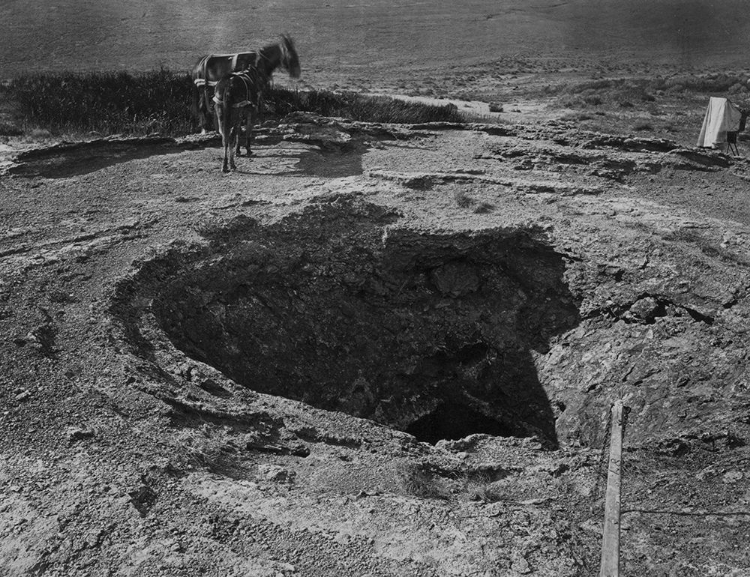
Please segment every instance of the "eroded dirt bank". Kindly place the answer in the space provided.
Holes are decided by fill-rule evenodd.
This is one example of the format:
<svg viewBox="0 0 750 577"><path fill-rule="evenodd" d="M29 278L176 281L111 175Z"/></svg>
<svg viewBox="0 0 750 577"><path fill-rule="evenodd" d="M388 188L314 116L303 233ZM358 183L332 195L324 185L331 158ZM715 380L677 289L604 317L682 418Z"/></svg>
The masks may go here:
<svg viewBox="0 0 750 577"><path fill-rule="evenodd" d="M0 565L14 575L597 575L602 511L602 451L608 407L619 397L631 408L627 427L622 554L627 575L742 575L748 571L748 439L750 420L746 343L749 311L747 162L718 154L686 150L668 141L579 132L573 124L391 127L300 117L261 135L253 159L241 158L238 172L222 177L215 140L104 141L23 155L0 181L0 348L3 410L0 414Z"/></svg>

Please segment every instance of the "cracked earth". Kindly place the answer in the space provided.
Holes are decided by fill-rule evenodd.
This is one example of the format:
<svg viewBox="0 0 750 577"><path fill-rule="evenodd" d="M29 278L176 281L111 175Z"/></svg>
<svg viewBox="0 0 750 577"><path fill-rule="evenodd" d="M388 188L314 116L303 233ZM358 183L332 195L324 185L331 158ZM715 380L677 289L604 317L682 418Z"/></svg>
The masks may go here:
<svg viewBox="0 0 750 577"><path fill-rule="evenodd" d="M746 342L750 312L750 213L747 196L750 167L745 159L689 148L669 140L591 133L561 119L511 124L377 125L299 115L259 132L253 158L240 157L238 172L222 176L217 137L110 139L6 153L0 187L0 564L8 575L311 575L598 575L603 507L603 454L610 403L619 398L631 409L626 428L621 552L624 574L747 576L750 406Z"/></svg>

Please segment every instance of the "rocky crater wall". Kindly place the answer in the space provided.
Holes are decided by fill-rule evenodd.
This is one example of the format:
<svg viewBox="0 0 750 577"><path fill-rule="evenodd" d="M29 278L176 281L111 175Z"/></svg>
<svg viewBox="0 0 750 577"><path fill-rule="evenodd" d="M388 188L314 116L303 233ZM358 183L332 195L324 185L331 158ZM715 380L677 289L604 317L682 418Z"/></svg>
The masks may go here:
<svg viewBox="0 0 750 577"><path fill-rule="evenodd" d="M341 411L411 433L426 442L460 438L479 432L502 436L537 436L556 446L555 415L537 377L531 351L547 353L549 339L576 326L580 319L576 302L563 280L564 259L544 241L544 235L534 229L493 229L469 233L431 233L398 227L398 214L363 201L341 200L313 205L268 227L245 217L209 234L210 247L189 259L162 282L151 308L157 323L175 346L190 357L213 366L239 384L259 392L287 397L327 410Z"/></svg>

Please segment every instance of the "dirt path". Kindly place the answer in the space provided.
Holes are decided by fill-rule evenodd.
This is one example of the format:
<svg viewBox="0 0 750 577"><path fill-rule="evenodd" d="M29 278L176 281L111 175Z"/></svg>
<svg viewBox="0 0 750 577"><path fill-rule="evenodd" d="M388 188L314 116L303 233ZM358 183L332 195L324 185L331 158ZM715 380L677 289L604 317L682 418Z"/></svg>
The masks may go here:
<svg viewBox="0 0 750 577"><path fill-rule="evenodd" d="M559 119L537 124L393 127L336 122L308 117L261 135L255 157L239 159L239 171L222 176L216 140L106 141L21 155L0 182L0 560L8 575L595 575L597 570L601 515L600 457L608 406L619 397L631 408L626 438L623 563L626 574L741 575L747 572L748 426L746 341L749 310L747 163L717 154L684 150L667 141L586 133Z"/></svg>

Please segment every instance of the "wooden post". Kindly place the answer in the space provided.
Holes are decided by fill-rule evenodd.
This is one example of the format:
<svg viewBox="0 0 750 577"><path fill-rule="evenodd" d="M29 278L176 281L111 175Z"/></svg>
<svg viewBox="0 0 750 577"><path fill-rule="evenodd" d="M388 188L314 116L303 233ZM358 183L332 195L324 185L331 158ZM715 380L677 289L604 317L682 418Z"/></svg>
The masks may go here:
<svg viewBox="0 0 750 577"><path fill-rule="evenodd" d="M622 401L618 400L614 404L611 410L611 424L610 447L605 505L605 517L604 521L600 577L619 577L619 552L621 488L621 466L623 423L623 408Z"/></svg>

